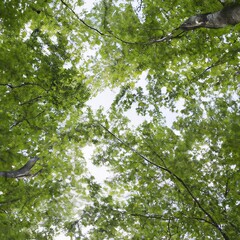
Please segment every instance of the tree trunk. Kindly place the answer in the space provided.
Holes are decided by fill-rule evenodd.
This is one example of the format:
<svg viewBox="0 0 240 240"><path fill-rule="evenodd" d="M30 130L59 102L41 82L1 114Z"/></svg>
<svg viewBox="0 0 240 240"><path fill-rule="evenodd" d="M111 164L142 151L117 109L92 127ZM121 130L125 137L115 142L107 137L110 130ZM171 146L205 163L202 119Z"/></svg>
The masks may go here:
<svg viewBox="0 0 240 240"><path fill-rule="evenodd" d="M205 28L221 28L225 27L229 25L235 25L239 23L240 23L240 5L234 5L232 6L224 7L223 9L217 12L204 14L200 14L195 16L193 16L186 20L179 28L185 31L191 30L202 27Z"/></svg>
<svg viewBox="0 0 240 240"><path fill-rule="evenodd" d="M35 158L32 158L21 168L17 170L11 171L0 171L0 177L11 178L17 178L22 177L31 176L30 171L31 169L39 159L38 157L33 157Z"/></svg>

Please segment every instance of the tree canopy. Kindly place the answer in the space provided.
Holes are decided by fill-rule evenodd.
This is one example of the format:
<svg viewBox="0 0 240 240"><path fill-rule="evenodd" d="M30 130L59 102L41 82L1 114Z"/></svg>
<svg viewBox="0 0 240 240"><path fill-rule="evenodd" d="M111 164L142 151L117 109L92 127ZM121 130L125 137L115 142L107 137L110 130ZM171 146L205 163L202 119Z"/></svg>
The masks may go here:
<svg viewBox="0 0 240 240"><path fill-rule="evenodd" d="M58 0L14 1L14 0L0 2L0 122L0 230L0 239L54 239L58 233L63 232L72 239L237 239L240 235L240 202L239 197L240 141L239 58L239 16L240 2L236 1L183 1L177 0L165 1L149 0L123 1L101 0L95 2L91 10L85 10L83 1ZM95 111L86 102L107 88L114 89L117 93L108 112L101 108ZM106 166L112 174L103 184L97 182L87 169L87 160L98 166ZM144 120L138 126L127 114L132 109ZM95 149L91 160L84 158L84 146L91 146ZM165 121L165 108L177 117L171 125Z"/></svg>

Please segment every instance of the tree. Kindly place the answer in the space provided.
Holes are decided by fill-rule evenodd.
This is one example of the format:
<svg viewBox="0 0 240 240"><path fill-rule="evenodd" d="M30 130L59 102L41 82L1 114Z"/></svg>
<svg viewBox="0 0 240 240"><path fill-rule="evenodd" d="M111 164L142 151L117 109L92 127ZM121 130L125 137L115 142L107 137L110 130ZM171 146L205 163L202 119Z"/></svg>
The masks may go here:
<svg viewBox="0 0 240 240"><path fill-rule="evenodd" d="M223 21L226 11L237 24L235 13L239 7L230 3L223 7L220 1L214 1L209 7L209 1L156 1L142 0L133 5L132 1L99 1L90 12L77 12L82 3L61 0L56 2L41 1L16 3L12 1L0 5L3 14L8 10L9 14L1 16L1 37L2 49L0 56L2 66L0 87L1 95L1 171L16 173L29 159L40 159L31 170L38 174L31 178L17 179L1 178L1 239L51 239L58 230L63 229L74 239L198 239L203 237L207 239L236 239L240 234L238 189L239 185L240 128L239 107L239 51L238 40L239 24L232 26L232 21L222 24L220 29L209 29L206 20L221 15ZM92 158L95 165L107 165L115 175L103 187L87 176L80 147L93 143L97 150ZM88 98L107 86L112 88L118 87L119 92L109 112L104 114L101 109L96 113L84 106ZM136 128L131 127L131 123L125 113L132 108L146 120ZM179 114L172 127L164 124L163 107ZM85 208L78 209L68 198L69 192L73 198L77 193L84 202ZM87 46L95 48L95 55L88 58L82 53ZM143 72L147 72L146 87L138 87L138 82ZM201 16L201 25L192 25L197 18L192 16ZM183 106L178 110L180 101Z"/></svg>
<svg viewBox="0 0 240 240"><path fill-rule="evenodd" d="M78 118L82 115L82 109L89 96L89 91L85 81L86 77L82 69L77 64L81 56L80 45L78 52L74 48L74 35L68 36L71 31L60 9L56 9L56 4L51 4L46 1L36 1L32 4L27 1L9 1L0 3L1 21L1 32L0 39L1 43L0 60L1 64L0 79L0 102L1 106L0 115L1 122L0 127L0 140L1 144L0 157L1 169L0 190L1 227L0 239L51 239L67 218L71 219L71 204L68 200L69 191L77 185L79 194L85 187L79 188L76 178L80 183L83 179L82 174L85 168L84 163L75 160L82 154L76 150L85 144L84 137L78 137L78 146L73 145L70 126L74 128L73 124L77 125ZM72 56L71 51L76 51L77 55ZM30 168L33 176L28 177Z"/></svg>
<svg viewBox="0 0 240 240"><path fill-rule="evenodd" d="M17 178L31 176L30 171L33 167L35 164L39 159L38 157L33 157L35 158L32 158L21 168L17 170L9 171L1 171L0 174L1 177L10 178Z"/></svg>
<svg viewBox="0 0 240 240"><path fill-rule="evenodd" d="M188 30L195 29L200 27L213 28L222 28L227 26L228 25L235 25L239 23L240 21L239 12L240 14L240 7L237 3L237 5L233 5L225 7L221 10L214 13L202 14L197 15L191 17L183 23L180 27L180 28L184 30Z"/></svg>
<svg viewBox="0 0 240 240"><path fill-rule="evenodd" d="M183 22L185 18L195 14L197 7L202 12L217 12L221 7L218 1L209 8L208 2L186 2L185 4L175 1L165 3L141 1L142 12L138 14L130 4L119 6L112 2L105 2L97 8L105 13L99 21L101 32L108 31L110 37L106 38L101 50L105 74L112 83L124 82L108 116L99 114L93 123L96 129L94 133L98 147L93 159L96 164L109 166L115 174L114 178L107 182L107 187L91 186L93 204L89 204L79 217L71 226L71 231L76 233L76 239L141 239L198 239L203 237L207 239L233 239L239 237L238 216L239 212L238 187L239 130L238 43L238 26L214 30L203 28L189 32L176 32ZM173 111L178 112L179 99L185 104L172 128L163 125L162 106L167 107ZM135 106L137 113L149 118L135 130L128 126L129 121L124 117L124 113ZM143 71L148 71L146 89L134 86L135 77ZM88 236L75 229L86 227L90 228Z"/></svg>

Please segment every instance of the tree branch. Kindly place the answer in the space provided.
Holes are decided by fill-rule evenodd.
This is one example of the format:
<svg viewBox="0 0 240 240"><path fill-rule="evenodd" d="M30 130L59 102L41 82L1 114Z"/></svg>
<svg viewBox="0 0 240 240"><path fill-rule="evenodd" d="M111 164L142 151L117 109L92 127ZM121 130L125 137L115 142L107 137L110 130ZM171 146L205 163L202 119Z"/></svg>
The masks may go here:
<svg viewBox="0 0 240 240"><path fill-rule="evenodd" d="M9 171L0 171L0 177L11 178L15 178L26 177L33 176L30 173L30 171L33 167L35 164L39 159L38 157L34 157L32 158L21 168L17 170Z"/></svg>
<svg viewBox="0 0 240 240"><path fill-rule="evenodd" d="M146 214L136 213L132 213L129 215L136 217L152 219L157 219L165 221L177 219L178 220L180 220L180 218L176 216L174 216L167 218L162 215L154 214L148 214L144 213ZM184 218L193 220L198 221L204 222L211 225L211 226L215 226L211 222L207 220L202 218L196 217L183 216ZM128 214L127 211L126 214Z"/></svg>
<svg viewBox="0 0 240 240"><path fill-rule="evenodd" d="M234 5L225 7L219 11L212 13L203 14L199 14L195 16L192 16L185 21L185 22L168 34L158 39L151 40L144 42L135 42L127 41L115 35L110 31L107 32L110 34L107 34L90 25L83 20L78 15L64 0L60 0L65 7L71 12L72 12L77 19L88 28L96 32L102 36L115 38L123 43L128 44L140 44L145 45L158 43L165 42L169 41L173 39L182 37L185 32L191 30L202 27L209 28L222 28L228 25L235 25L240 23L240 5ZM174 34L176 30L181 30L181 32Z"/></svg>
<svg viewBox="0 0 240 240"><path fill-rule="evenodd" d="M240 23L240 5L231 5L233 6L229 6L225 7L219 11L211 13L203 14L199 14L195 16L192 16L185 21L179 28L185 31L192 30L203 27L204 28L221 28L225 27L229 25L235 25L239 23Z"/></svg>
<svg viewBox="0 0 240 240"><path fill-rule="evenodd" d="M97 29L93 27L88 24L82 19L78 16L78 15L65 1L61 0L62 4L77 17L78 20L82 23L88 28L94 31L103 36L107 35Z"/></svg>
<svg viewBox="0 0 240 240"><path fill-rule="evenodd" d="M225 6L224 2L220 0L216 0L223 6Z"/></svg>
<svg viewBox="0 0 240 240"><path fill-rule="evenodd" d="M175 29L170 33L165 36L163 36L159 39L152 40L144 42L135 42L127 41L115 35L110 31L107 32L110 34L107 34L88 24L82 19L78 16L78 15L64 0L60 0L65 7L71 12L72 12L75 17L83 24L88 28L96 32L102 36L115 38L123 43L128 44L141 44L145 45L157 43L163 42L171 40L175 38L179 38L184 32L183 28L182 31L178 34L174 36L174 32L175 30L179 30L180 28Z"/></svg>
<svg viewBox="0 0 240 240"><path fill-rule="evenodd" d="M47 91L46 89L39 84L30 82L24 82L18 85L15 85L15 86L10 83L0 83L0 86L5 86L11 89L14 89L23 87L32 86L36 86L41 88L45 91Z"/></svg>
<svg viewBox="0 0 240 240"><path fill-rule="evenodd" d="M142 154L136 150L127 143L121 139L100 123L98 123L103 129L116 139L122 144L132 151L134 153L144 160L146 162L154 166L159 169L168 173L183 186L188 193L191 197L194 202L196 203L199 208L210 220L210 221L215 228L219 231L225 240L229 240L229 238L216 221L210 213L206 210L205 209L200 202L194 195L186 183L185 183L183 179L182 179L178 176L172 171L169 168L161 166L153 162L146 157Z"/></svg>

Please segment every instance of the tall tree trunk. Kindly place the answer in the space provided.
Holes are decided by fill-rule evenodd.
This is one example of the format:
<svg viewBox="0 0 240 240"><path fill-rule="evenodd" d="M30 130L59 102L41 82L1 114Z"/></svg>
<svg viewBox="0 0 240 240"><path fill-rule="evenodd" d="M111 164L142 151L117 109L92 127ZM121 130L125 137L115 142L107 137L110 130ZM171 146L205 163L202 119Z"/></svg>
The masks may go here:
<svg viewBox="0 0 240 240"><path fill-rule="evenodd" d="M205 28L221 28L225 27L229 25L235 25L239 23L240 23L240 5L232 5L234 6L229 6L225 7L221 10L213 13L201 14L194 16L191 17L184 22L179 28L185 31L191 30L202 27Z"/></svg>

